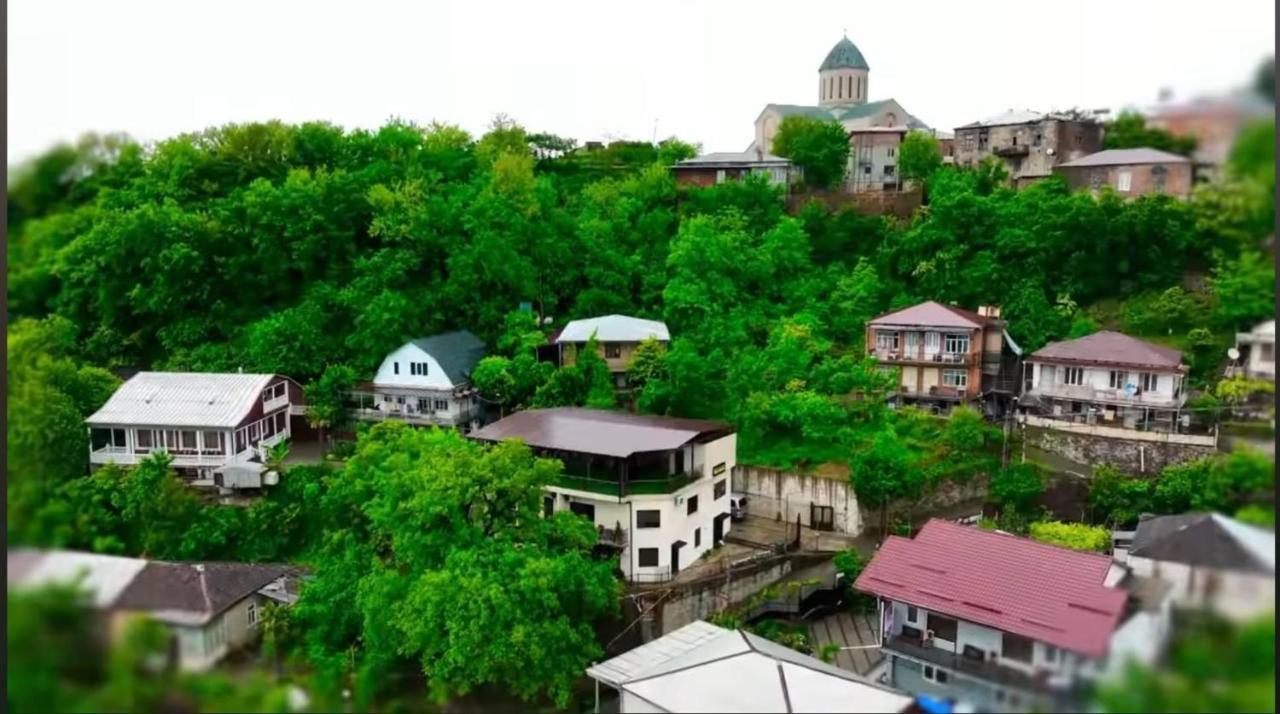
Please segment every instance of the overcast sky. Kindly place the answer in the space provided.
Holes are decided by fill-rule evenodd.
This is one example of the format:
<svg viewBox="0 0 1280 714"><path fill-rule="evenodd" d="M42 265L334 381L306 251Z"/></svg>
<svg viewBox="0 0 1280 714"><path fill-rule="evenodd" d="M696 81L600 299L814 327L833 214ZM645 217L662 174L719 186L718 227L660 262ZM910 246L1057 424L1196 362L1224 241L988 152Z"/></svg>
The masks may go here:
<svg viewBox="0 0 1280 714"><path fill-rule="evenodd" d="M1024 0L775 2L662 0L572 2L237 0L9 0L8 153L10 163L88 131L122 131L146 141L229 122L326 120L348 127L376 127L389 118L449 121L481 134L495 113L505 112L532 131L547 131L581 140L678 136L711 150L742 150L751 142L753 121L766 103L816 103L818 66L845 29L870 63L870 99L894 98L925 123L944 130L1009 109L1098 108L1152 103L1163 85L1180 98L1246 83L1261 58L1274 52L1274 0L1097 0L1058 2Z"/></svg>

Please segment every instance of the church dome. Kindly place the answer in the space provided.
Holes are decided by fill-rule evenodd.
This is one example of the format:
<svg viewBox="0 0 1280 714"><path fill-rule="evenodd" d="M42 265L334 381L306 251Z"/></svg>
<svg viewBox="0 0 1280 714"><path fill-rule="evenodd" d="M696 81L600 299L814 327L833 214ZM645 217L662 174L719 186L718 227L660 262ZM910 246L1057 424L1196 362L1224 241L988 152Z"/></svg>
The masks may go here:
<svg viewBox="0 0 1280 714"><path fill-rule="evenodd" d="M846 36L835 45L828 54L819 71L823 71L848 68L853 69L870 70L861 52Z"/></svg>

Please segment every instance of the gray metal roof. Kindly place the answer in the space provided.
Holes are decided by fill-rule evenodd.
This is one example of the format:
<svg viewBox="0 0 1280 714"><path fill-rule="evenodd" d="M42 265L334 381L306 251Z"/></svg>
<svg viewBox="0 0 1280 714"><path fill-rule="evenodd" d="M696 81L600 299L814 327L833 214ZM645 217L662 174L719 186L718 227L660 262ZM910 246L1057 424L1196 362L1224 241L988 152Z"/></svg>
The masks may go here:
<svg viewBox="0 0 1280 714"><path fill-rule="evenodd" d="M438 362L451 382L456 386L467 382L476 364L484 357L485 349L484 343L469 331L461 330L413 340L411 342L428 354Z"/></svg>
<svg viewBox="0 0 1280 714"><path fill-rule="evenodd" d="M707 623L693 623L700 628L691 631L692 638L683 634L691 625L645 646L659 646L614 669L612 660L587 671L590 676L595 671L614 679L606 681L660 710L675 712L901 712L912 704L911 696L870 682L858 676L755 635L720 628L712 637ZM675 640L666 650L659 649L667 638Z"/></svg>
<svg viewBox="0 0 1280 714"><path fill-rule="evenodd" d="M1151 148L1131 148L1129 149L1113 149L1097 152L1066 163L1059 164L1058 168L1087 167L1098 166L1178 163L1190 163L1190 160L1183 156Z"/></svg>
<svg viewBox="0 0 1280 714"><path fill-rule="evenodd" d="M153 372L139 372L118 388L105 405L86 420L87 424L99 426L170 426L224 428L234 427L245 418L265 387L276 375L268 374Z"/></svg>
<svg viewBox="0 0 1280 714"><path fill-rule="evenodd" d="M651 337L663 342L671 340L668 329L664 322L615 314L571 321L559 332L558 343L586 343L595 334L597 340L603 342L639 342Z"/></svg>
<svg viewBox="0 0 1280 714"><path fill-rule="evenodd" d="M1248 571L1275 574L1275 532L1248 525L1222 515L1213 513L1191 513L1145 518L1139 522L1129 552L1131 556L1219 569Z"/></svg>
<svg viewBox="0 0 1280 714"><path fill-rule="evenodd" d="M735 166L787 166L791 164L789 159L758 151L746 151L742 152L713 152L677 162L676 167L700 167Z"/></svg>
<svg viewBox="0 0 1280 714"><path fill-rule="evenodd" d="M594 665L587 670L587 675L606 684L615 687L647 670L655 667L696 648L702 644L730 631L700 620L686 625L670 633L602 663Z"/></svg>
<svg viewBox="0 0 1280 714"><path fill-rule="evenodd" d="M519 439L532 447L623 458L636 453L673 450L703 436L714 436L732 433L732 427L720 422L686 419L571 407L529 410L517 412L471 433L471 437L479 440L496 442L508 439Z"/></svg>
<svg viewBox="0 0 1280 714"><path fill-rule="evenodd" d="M1181 364L1181 351L1161 346L1114 331L1101 331L1081 338L1051 343L1031 354L1030 360L1063 363L1134 367L1177 372L1186 372L1186 367Z"/></svg>

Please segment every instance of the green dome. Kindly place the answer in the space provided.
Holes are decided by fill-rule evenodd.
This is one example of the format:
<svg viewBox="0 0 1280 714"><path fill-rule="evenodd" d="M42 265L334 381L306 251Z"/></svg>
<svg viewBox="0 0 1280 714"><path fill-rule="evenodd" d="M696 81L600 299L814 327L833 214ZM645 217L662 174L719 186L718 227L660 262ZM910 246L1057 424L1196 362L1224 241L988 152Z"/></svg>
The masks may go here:
<svg viewBox="0 0 1280 714"><path fill-rule="evenodd" d="M832 49L818 71L822 71L847 68L869 70L867 63L859 49L845 36Z"/></svg>

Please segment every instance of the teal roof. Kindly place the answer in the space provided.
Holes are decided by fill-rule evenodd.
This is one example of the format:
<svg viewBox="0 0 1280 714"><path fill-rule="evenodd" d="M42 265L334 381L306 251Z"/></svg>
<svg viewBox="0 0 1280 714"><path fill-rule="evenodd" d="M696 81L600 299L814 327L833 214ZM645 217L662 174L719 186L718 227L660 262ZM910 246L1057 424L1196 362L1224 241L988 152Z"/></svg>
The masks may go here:
<svg viewBox="0 0 1280 714"><path fill-rule="evenodd" d="M846 36L839 41L828 54L819 71L847 68L869 70L868 64L859 50Z"/></svg>
<svg viewBox="0 0 1280 714"><path fill-rule="evenodd" d="M891 98L862 104L834 106L828 107L817 106L773 104L769 105L778 111L783 117L796 115L805 116L821 120L834 119L841 122L870 116L881 110L887 104L893 101ZM914 129L928 129L926 125L914 116L907 114L904 121L908 127Z"/></svg>

